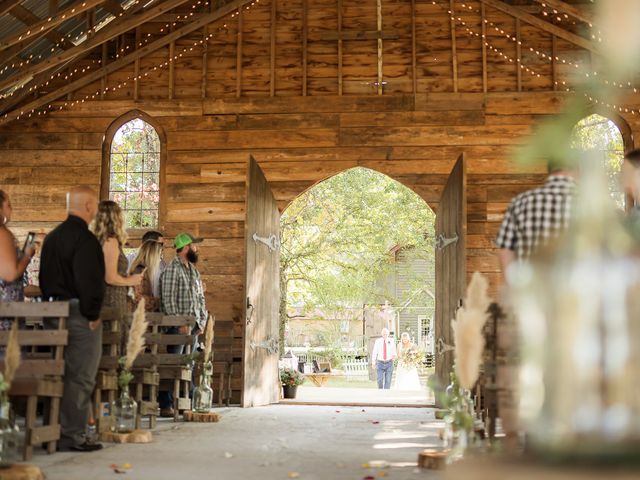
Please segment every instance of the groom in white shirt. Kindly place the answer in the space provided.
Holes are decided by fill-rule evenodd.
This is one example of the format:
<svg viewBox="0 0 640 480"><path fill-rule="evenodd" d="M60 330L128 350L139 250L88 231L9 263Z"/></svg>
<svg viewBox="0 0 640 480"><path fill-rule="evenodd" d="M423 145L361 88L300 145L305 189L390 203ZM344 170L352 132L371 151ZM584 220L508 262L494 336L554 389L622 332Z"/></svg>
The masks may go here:
<svg viewBox="0 0 640 480"><path fill-rule="evenodd" d="M383 328L381 332L381 338L376 339L371 357L372 366L376 368L377 372L377 381L379 389L390 389L393 371L393 360L397 357L395 341L389 337L389 329Z"/></svg>

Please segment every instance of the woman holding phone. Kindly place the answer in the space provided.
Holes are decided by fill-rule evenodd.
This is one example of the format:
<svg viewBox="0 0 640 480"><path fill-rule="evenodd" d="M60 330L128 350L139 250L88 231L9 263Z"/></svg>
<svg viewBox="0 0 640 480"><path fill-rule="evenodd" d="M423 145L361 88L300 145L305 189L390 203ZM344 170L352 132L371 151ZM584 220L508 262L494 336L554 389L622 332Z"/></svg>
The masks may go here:
<svg viewBox="0 0 640 480"><path fill-rule="evenodd" d="M103 307L110 307L115 309L120 319L127 311L127 293L128 287L134 287L140 284L142 280L142 274L127 275L128 262L123 251L123 247L127 239L124 221L124 216L118 204L108 199L100 202L93 226L93 231L102 246L105 260L105 275L106 289L103 303Z"/></svg>
<svg viewBox="0 0 640 480"><path fill-rule="evenodd" d="M154 295L153 288L153 279L155 278L160 267L163 245L157 241L153 240L146 240L141 246L129 269L129 274L143 273L142 283L134 287L134 299L129 301L131 311L134 311L141 299L145 298L145 311L160 311L160 299Z"/></svg>
<svg viewBox="0 0 640 480"><path fill-rule="evenodd" d="M33 255L35 250L32 242L26 242L23 250L20 250L15 237L6 225L11 220L12 208L11 202L7 193L0 189L0 302L15 302L24 300L23 277L25 271ZM11 326L11 320L0 319L0 330L8 330Z"/></svg>

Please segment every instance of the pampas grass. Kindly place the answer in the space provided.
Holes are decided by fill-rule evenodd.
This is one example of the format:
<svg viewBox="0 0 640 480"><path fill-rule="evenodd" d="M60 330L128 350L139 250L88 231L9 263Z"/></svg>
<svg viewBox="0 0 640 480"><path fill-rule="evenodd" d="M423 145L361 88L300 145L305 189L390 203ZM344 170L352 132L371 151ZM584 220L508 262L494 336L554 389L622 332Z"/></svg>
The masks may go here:
<svg viewBox="0 0 640 480"><path fill-rule="evenodd" d="M210 359L214 334L214 327L215 319L210 315L209 315L205 329L205 340L203 360L204 363L207 363Z"/></svg>
<svg viewBox="0 0 640 480"><path fill-rule="evenodd" d="M143 297L139 303L134 313L132 322L129 333L126 349L126 354L124 358L123 367L127 371L131 369L136 358L145 349L145 339L144 337L148 327L148 324L145 313L145 301Z"/></svg>
<svg viewBox="0 0 640 480"><path fill-rule="evenodd" d="M20 365L21 361L21 357L20 346L18 340L18 326L17 321L14 321L10 331L4 359L4 381L7 385L11 384Z"/></svg>
<svg viewBox="0 0 640 480"><path fill-rule="evenodd" d="M470 390L478 379L485 341L482 331L488 317L487 311L491 301L487 293L488 287L487 279L480 272L475 272L468 287L464 306L457 311L455 320L452 321L452 327L454 332L456 361L455 366L460 385L464 388Z"/></svg>

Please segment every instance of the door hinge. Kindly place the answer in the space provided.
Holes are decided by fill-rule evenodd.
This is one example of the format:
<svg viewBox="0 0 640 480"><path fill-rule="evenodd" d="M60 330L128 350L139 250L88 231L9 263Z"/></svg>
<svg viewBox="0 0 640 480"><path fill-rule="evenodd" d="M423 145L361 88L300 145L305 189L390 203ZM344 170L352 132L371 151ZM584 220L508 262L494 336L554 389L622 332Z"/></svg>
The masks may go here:
<svg viewBox="0 0 640 480"><path fill-rule="evenodd" d="M275 252L280 246L280 241L278 237L274 234L273 234L268 237L261 237L254 233L252 237L255 243L260 242L264 244L268 247L270 251Z"/></svg>
<svg viewBox="0 0 640 480"><path fill-rule="evenodd" d="M452 244L454 244L458 242L459 238L457 234L456 233L454 237L449 238L444 236L444 234L441 234L436 238L435 247L437 250L441 250Z"/></svg>

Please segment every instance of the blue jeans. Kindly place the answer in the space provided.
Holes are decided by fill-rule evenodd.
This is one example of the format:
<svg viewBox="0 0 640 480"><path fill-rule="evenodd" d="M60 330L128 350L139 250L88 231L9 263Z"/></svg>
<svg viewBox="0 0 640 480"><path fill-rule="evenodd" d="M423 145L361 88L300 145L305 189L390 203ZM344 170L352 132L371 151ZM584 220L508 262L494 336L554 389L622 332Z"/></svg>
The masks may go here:
<svg viewBox="0 0 640 480"><path fill-rule="evenodd" d="M376 364L377 370L377 381L379 389L390 389L393 371L393 360L384 361L378 360Z"/></svg>

